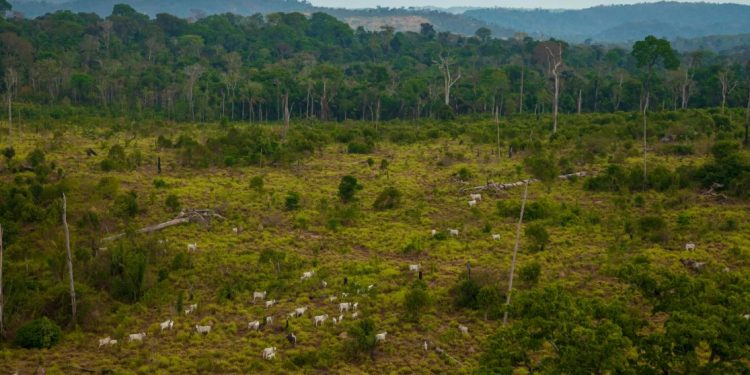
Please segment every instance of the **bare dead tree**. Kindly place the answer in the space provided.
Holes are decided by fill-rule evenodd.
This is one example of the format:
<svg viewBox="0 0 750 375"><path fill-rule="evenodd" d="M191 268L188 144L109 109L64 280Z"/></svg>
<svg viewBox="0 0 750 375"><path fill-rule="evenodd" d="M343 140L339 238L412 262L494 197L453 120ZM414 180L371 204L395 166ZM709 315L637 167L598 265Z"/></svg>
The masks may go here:
<svg viewBox="0 0 750 375"><path fill-rule="evenodd" d="M461 79L461 74L460 67L457 71L457 73L454 77L451 71L451 66L453 63L450 58L445 56L444 57L442 53L438 55L439 60L437 63L439 64L439 68L443 76L444 84L444 101L445 105L450 105L450 92L455 83Z"/></svg>
<svg viewBox="0 0 750 375"><path fill-rule="evenodd" d="M721 113L724 114L725 110L727 95L736 87L738 83L731 75L729 70L725 69L720 72L718 77L721 85L721 94L722 98L721 107Z"/></svg>
<svg viewBox="0 0 750 375"><path fill-rule="evenodd" d="M72 314L71 325L75 325L77 316L76 297L74 282L74 274L72 260L72 255L70 243L70 235L67 220L67 203L65 194L63 192L62 197L63 208L62 213L62 219L65 236L65 242L67 254L67 264L69 276L69 281L71 302Z"/></svg>
<svg viewBox="0 0 750 375"><path fill-rule="evenodd" d="M188 86L186 92L190 107L191 114L193 122L195 120L194 97L194 89L195 85L204 72L204 68L199 64L195 64L189 66L185 68L185 72L187 76L187 84Z"/></svg>
<svg viewBox="0 0 750 375"><path fill-rule="evenodd" d="M13 116L12 103L14 91L16 86L18 82L18 74L14 67L8 67L4 78L5 82L6 90L6 96L8 116L8 123L9 145L12 146L13 140Z"/></svg>
<svg viewBox="0 0 750 375"><path fill-rule="evenodd" d="M517 255L520 239L520 235L523 219L528 190L528 180L525 186L525 188L521 207L519 220L517 226L516 235L513 252L509 278L508 291L506 301L506 310L504 313L503 324L506 325L508 317L508 312L507 308L510 306L514 275L515 268Z"/></svg>
<svg viewBox="0 0 750 375"><path fill-rule="evenodd" d="M563 49L561 44L557 44L556 51L545 45L548 55L548 65L549 73L552 75L554 83L553 94L553 133L556 133L558 124L559 102L560 78L561 69L563 65L563 60L562 55Z"/></svg>
<svg viewBox="0 0 750 375"><path fill-rule="evenodd" d="M215 218L223 221L225 218L214 210L208 209L184 209L174 218L168 221L138 229L136 232L143 234L155 232L174 226L190 223L209 224L211 220ZM124 237L124 233L123 233L103 238L104 241L112 241Z"/></svg>
<svg viewBox="0 0 750 375"><path fill-rule="evenodd" d="M3 283L3 234L2 225L0 225L0 337L5 337L4 320L3 312L4 306Z"/></svg>

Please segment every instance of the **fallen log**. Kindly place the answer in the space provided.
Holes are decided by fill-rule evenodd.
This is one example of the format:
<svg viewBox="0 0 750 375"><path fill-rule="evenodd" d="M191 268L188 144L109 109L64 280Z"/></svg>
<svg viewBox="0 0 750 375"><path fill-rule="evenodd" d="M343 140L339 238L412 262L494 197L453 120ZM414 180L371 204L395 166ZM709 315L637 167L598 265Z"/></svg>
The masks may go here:
<svg viewBox="0 0 750 375"><path fill-rule="evenodd" d="M222 220L226 219L223 216L210 209L187 209L181 211L179 215L173 219L165 222L139 229L135 232L141 234L150 233L162 230L173 226L190 223L198 223L205 224L209 223L211 219L216 218ZM124 237L126 233L121 233L116 235L103 238L104 241L112 241Z"/></svg>
<svg viewBox="0 0 750 375"><path fill-rule="evenodd" d="M539 180L534 178L530 179L508 183L497 183L490 181L485 185L473 187L464 187L459 190L460 192L464 192L497 191L504 191L512 188L524 186L527 183L531 184L532 183L539 182ZM577 172L558 176L558 178L563 180L567 180L573 177L584 177L589 174L586 172Z"/></svg>

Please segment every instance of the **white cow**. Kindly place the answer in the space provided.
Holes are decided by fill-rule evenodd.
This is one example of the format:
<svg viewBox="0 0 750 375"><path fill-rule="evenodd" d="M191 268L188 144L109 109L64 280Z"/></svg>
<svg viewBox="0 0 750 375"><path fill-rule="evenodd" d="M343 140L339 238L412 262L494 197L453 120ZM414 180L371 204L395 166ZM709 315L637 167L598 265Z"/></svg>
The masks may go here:
<svg viewBox="0 0 750 375"><path fill-rule="evenodd" d="M328 317L327 313L322 315L319 315L314 317L313 320L314 326L316 326L316 327L320 324L324 324L325 321Z"/></svg>
<svg viewBox="0 0 750 375"><path fill-rule="evenodd" d="M461 333L467 335L468 333L468 327L467 327L463 325L459 325L458 328Z"/></svg>
<svg viewBox="0 0 750 375"><path fill-rule="evenodd" d="M257 301L256 300L256 299L260 299L261 301L265 299L267 292L265 291L262 292L254 291L253 296L253 302Z"/></svg>
<svg viewBox="0 0 750 375"><path fill-rule="evenodd" d="M470 198L475 201L482 201L482 195L480 194L470 194Z"/></svg>
<svg viewBox="0 0 750 375"><path fill-rule="evenodd" d="M265 319L266 326L267 325L269 325L273 323L273 317L271 316L267 316Z"/></svg>
<svg viewBox="0 0 750 375"><path fill-rule="evenodd" d="M410 264L409 267L409 271L418 272L420 269L420 265L418 264Z"/></svg>
<svg viewBox="0 0 750 375"><path fill-rule="evenodd" d="M352 307L355 312L358 308L358 302L356 302L352 304Z"/></svg>
<svg viewBox="0 0 750 375"><path fill-rule="evenodd" d="M329 301L331 302L335 302L337 300L337 296L332 295L332 296L329 297Z"/></svg>
<svg viewBox="0 0 750 375"><path fill-rule="evenodd" d="M197 243L189 243L188 242L187 247L188 252L192 252L197 251L198 247Z"/></svg>
<svg viewBox="0 0 750 375"><path fill-rule="evenodd" d="M344 298L348 297L349 294L344 292L341 293L342 298Z"/></svg>
<svg viewBox="0 0 750 375"><path fill-rule="evenodd" d="M232 229L234 234L239 234L239 230L240 231L238 227L235 227Z"/></svg>
<svg viewBox="0 0 750 375"><path fill-rule="evenodd" d="M359 312L356 312L352 313L352 319L357 319L359 315Z"/></svg>
<svg viewBox="0 0 750 375"><path fill-rule="evenodd" d="M111 339L109 336L108 337L101 339L99 339L99 344L98 349L99 349L103 346L110 345Z"/></svg>
<svg viewBox="0 0 750 375"><path fill-rule="evenodd" d="M334 318L333 316L332 321L334 325L338 324L338 320L335 316Z"/></svg>
<svg viewBox="0 0 750 375"><path fill-rule="evenodd" d="M696 249L696 245L693 243L689 243L685 244L685 250L690 251L694 251Z"/></svg>
<svg viewBox="0 0 750 375"><path fill-rule="evenodd" d="M385 330L384 332L376 334L376 342L384 342L386 339L387 332Z"/></svg>
<svg viewBox="0 0 750 375"><path fill-rule="evenodd" d="M475 200L470 200L472 201L468 201L469 208L470 207L475 207L477 205L477 201Z"/></svg>
<svg viewBox="0 0 750 375"><path fill-rule="evenodd" d="M307 307L302 307L295 309L294 314L295 317L300 317L304 315L307 309Z"/></svg>
<svg viewBox="0 0 750 375"><path fill-rule="evenodd" d="M307 280L311 278L314 274L314 271L308 271L304 272L300 279L301 280Z"/></svg>
<svg viewBox="0 0 750 375"><path fill-rule="evenodd" d="M260 321L256 320L255 321L249 322L248 325L248 329L251 330L259 330L260 326Z"/></svg>
<svg viewBox="0 0 750 375"><path fill-rule="evenodd" d="M498 241L502 238L501 237L500 234L493 234L492 237L493 240Z"/></svg>
<svg viewBox="0 0 750 375"><path fill-rule="evenodd" d="M262 350L262 358L266 360L270 360L274 358L275 358L276 351L276 347L269 347Z"/></svg>
<svg viewBox="0 0 750 375"><path fill-rule="evenodd" d="M203 326L199 325L195 325L196 331L200 334L207 334L211 332L212 327L209 325Z"/></svg>
<svg viewBox="0 0 750 375"><path fill-rule="evenodd" d="M274 299L275 300L270 300L265 302L265 307L267 308L271 307L278 302Z"/></svg>
<svg viewBox="0 0 750 375"><path fill-rule="evenodd" d="M197 309L198 305L199 304L190 304L186 310L185 308L185 314L188 315L192 313Z"/></svg>
<svg viewBox="0 0 750 375"><path fill-rule="evenodd" d="M344 303L340 303L339 305L340 313L343 312L348 312L352 307L352 303L346 302Z"/></svg>
<svg viewBox="0 0 750 375"><path fill-rule="evenodd" d="M431 231L431 236L433 237L437 235L437 230L433 229Z"/></svg>
<svg viewBox="0 0 750 375"><path fill-rule="evenodd" d="M747 320L750 320L750 314L746 314L742 315L743 318Z"/></svg>
<svg viewBox="0 0 750 375"><path fill-rule="evenodd" d="M328 284L327 283L326 281L322 281L321 284L323 288L326 288Z"/></svg>
<svg viewBox="0 0 750 375"><path fill-rule="evenodd" d="M367 289L368 289L368 291L373 289L375 285L374 284L370 284L372 285L369 285Z"/></svg>
<svg viewBox="0 0 750 375"><path fill-rule="evenodd" d="M147 333L144 332L140 332L142 333L130 334L129 337L129 342L137 341L142 342Z"/></svg>
<svg viewBox="0 0 750 375"><path fill-rule="evenodd" d="M172 329L174 324L174 321L170 319L160 323L161 332L162 331L166 329Z"/></svg>
<svg viewBox="0 0 750 375"><path fill-rule="evenodd" d="M459 234L459 230L457 229L449 229L449 232L451 236L457 237Z"/></svg>

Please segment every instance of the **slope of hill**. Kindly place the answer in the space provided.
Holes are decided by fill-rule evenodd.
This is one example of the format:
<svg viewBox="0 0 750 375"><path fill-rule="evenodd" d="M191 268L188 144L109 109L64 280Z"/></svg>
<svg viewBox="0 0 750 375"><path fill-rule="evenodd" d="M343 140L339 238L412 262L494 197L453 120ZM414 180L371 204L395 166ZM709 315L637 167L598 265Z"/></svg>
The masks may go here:
<svg viewBox="0 0 750 375"><path fill-rule="evenodd" d="M750 6L734 4L685 3L675 2L660 2L658 3L594 7L581 10L527 10L498 8L469 10L463 14L486 22L521 31L536 37L553 37L574 42L579 42L589 39L602 42L630 42L651 34L672 39L679 37L690 38L721 34L738 34L750 32Z"/></svg>
<svg viewBox="0 0 750 375"><path fill-rule="evenodd" d="M232 13L241 15L264 14L279 12L299 12L304 13L323 12L333 15L355 27L362 26L371 30L378 30L382 26L390 26L399 31L418 31L421 23L432 23L437 31L448 31L471 36L478 28L485 27L493 31L493 35L504 37L512 35L513 31L494 24L489 24L483 21L451 12L441 11L431 9L381 8L356 10L325 8L316 7L305 1L295 0L229 0L220 2L209 0L187 0L183 1L169 0L76 0L51 2L41 1L15 0L11 1L14 10L29 18L33 18L60 10L70 10L76 12L96 13L103 17L110 15L115 4L126 3L138 11L153 17L159 13L168 13L184 18L199 18L206 15Z"/></svg>

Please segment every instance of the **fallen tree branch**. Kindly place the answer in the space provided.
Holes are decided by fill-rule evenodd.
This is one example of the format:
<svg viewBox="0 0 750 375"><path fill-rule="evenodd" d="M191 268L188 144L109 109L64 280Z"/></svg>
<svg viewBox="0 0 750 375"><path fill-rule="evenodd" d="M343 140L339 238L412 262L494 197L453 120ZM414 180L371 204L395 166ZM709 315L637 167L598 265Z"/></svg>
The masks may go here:
<svg viewBox="0 0 750 375"><path fill-rule="evenodd" d="M508 183L497 183L490 181L486 185L473 187L465 187L460 189L459 192L463 192L472 191L470 192L489 191L491 190L496 191L504 191L512 188L524 186L527 183L531 184L532 183L539 182L539 180L534 178L530 179ZM577 172L558 176L558 178L563 180L567 180L573 177L584 177L589 174L586 172Z"/></svg>
<svg viewBox="0 0 750 375"><path fill-rule="evenodd" d="M226 219L224 217L213 210L209 209L187 209L180 212L180 214L174 219L154 225L142 228L135 232L141 234L156 232L173 226L189 223L198 223L205 224L209 223L212 218L216 218L222 220ZM112 241L124 237L125 233L107 237L102 240L106 241Z"/></svg>

